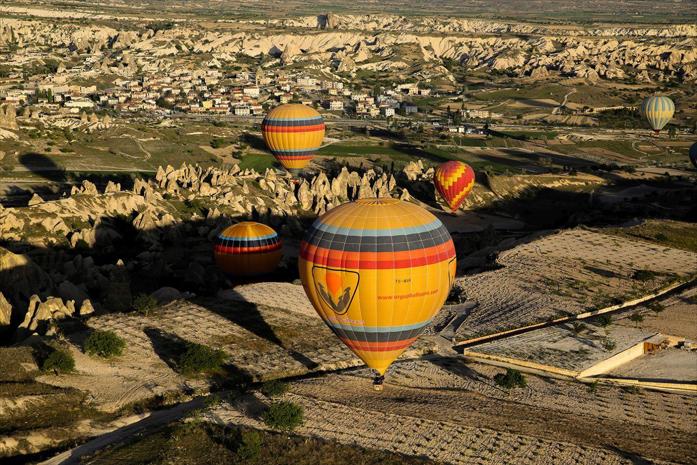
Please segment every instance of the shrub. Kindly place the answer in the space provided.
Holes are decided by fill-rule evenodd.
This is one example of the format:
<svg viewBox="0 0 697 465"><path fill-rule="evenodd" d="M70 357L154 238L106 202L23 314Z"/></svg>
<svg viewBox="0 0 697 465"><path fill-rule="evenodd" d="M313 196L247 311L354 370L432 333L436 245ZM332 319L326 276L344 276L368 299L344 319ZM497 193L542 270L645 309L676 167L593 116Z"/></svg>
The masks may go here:
<svg viewBox="0 0 697 465"><path fill-rule="evenodd" d="M588 391L591 393L595 393L597 390L598 385L598 381L594 381L588 385Z"/></svg>
<svg viewBox="0 0 697 465"><path fill-rule="evenodd" d="M302 407L294 403L287 401L279 401L271 404L267 411L264 413L262 418L266 425L272 428L284 431L292 431L303 423L304 412Z"/></svg>
<svg viewBox="0 0 697 465"><path fill-rule="evenodd" d="M225 144L225 140L221 138L215 138L210 141L210 146L215 149L217 149L223 147Z"/></svg>
<svg viewBox="0 0 697 465"><path fill-rule="evenodd" d="M585 324L581 322L572 322L572 331L577 335L586 330L587 328Z"/></svg>
<svg viewBox="0 0 697 465"><path fill-rule="evenodd" d="M193 374L220 369L225 359L225 353L220 350L211 348L204 345L192 343L188 343L186 350L180 357L178 366L180 371L185 374Z"/></svg>
<svg viewBox="0 0 697 465"><path fill-rule="evenodd" d="M608 314L602 314L604 315L599 315L595 320L596 323L603 327L607 327L608 326L612 323L612 316Z"/></svg>
<svg viewBox="0 0 697 465"><path fill-rule="evenodd" d="M446 303L449 304L459 304L464 303L467 299L466 291L462 285L456 282L452 287L449 293Z"/></svg>
<svg viewBox="0 0 697 465"><path fill-rule="evenodd" d="M662 312L665 308L666 307L662 304L658 302L655 301L648 304L647 307L648 308L653 311L653 312L658 313Z"/></svg>
<svg viewBox="0 0 697 465"><path fill-rule="evenodd" d="M602 342L603 348L608 351L611 351L615 349L616 345L615 341L609 338L605 338Z"/></svg>
<svg viewBox="0 0 697 465"><path fill-rule="evenodd" d="M148 294L142 293L137 295L133 301L133 309L137 312L146 316L148 316L150 312L156 308L158 304L157 299Z"/></svg>
<svg viewBox="0 0 697 465"><path fill-rule="evenodd" d="M642 322L643 322L644 318L640 313L634 313L629 317L630 321L634 322L635 324L636 325L637 325Z"/></svg>
<svg viewBox="0 0 697 465"><path fill-rule="evenodd" d="M125 341L115 333L112 331L103 331L99 330L91 333L86 339L83 346L85 352L90 355L96 355L102 357L108 357L121 355L125 346Z"/></svg>
<svg viewBox="0 0 697 465"><path fill-rule="evenodd" d="M641 281L649 281L654 279L657 277L657 273L650 270L636 270L633 274L633 279Z"/></svg>
<svg viewBox="0 0 697 465"><path fill-rule="evenodd" d="M238 460L242 462L247 461L254 461L259 457L263 443L263 437L258 431L242 431L240 435L240 444L236 451L236 456Z"/></svg>
<svg viewBox="0 0 697 465"><path fill-rule="evenodd" d="M523 388L527 385L526 381L523 375L520 371L514 369L508 368L505 374L501 373L494 376L494 380L496 384L504 388L509 389L518 387Z"/></svg>
<svg viewBox="0 0 697 465"><path fill-rule="evenodd" d="M56 373L67 373L73 371L75 367L75 361L72 355L68 350L58 349L51 352L43 362L41 368L42 370L47 372L52 371Z"/></svg>
<svg viewBox="0 0 697 465"><path fill-rule="evenodd" d="M268 397L276 397L282 395L288 391L288 385L280 380L272 380L263 384L261 388L261 392Z"/></svg>

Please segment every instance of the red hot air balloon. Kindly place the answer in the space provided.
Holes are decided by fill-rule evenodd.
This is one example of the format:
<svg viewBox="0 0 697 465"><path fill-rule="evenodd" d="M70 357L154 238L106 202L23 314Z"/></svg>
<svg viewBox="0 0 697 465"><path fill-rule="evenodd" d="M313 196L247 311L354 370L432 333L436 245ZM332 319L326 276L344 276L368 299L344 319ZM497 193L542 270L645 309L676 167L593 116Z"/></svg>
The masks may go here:
<svg viewBox="0 0 697 465"><path fill-rule="evenodd" d="M434 184L438 192L453 212L457 210L474 186L475 180L475 174L473 169L465 163L458 161L448 161L438 166L435 172Z"/></svg>

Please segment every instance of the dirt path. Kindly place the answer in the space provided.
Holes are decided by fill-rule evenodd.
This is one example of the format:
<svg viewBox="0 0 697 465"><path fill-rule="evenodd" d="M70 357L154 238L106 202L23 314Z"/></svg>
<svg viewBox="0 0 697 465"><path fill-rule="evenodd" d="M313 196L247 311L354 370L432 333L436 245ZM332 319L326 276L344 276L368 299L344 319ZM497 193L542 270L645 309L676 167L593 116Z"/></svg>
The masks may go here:
<svg viewBox="0 0 697 465"><path fill-rule="evenodd" d="M81 458L92 454L110 445L123 442L139 434L146 432L151 433L168 424L185 416L193 410L202 408L205 404L203 398L196 398L196 399L176 406L170 409L158 411L154 412L144 419L135 423L125 426L104 434L75 448L69 450L55 456L39 464L40 465L69 465L81 463Z"/></svg>
<svg viewBox="0 0 697 465"><path fill-rule="evenodd" d="M562 103L557 107L553 110L552 114L558 114L561 110L561 109L565 107L568 101L569 96L573 95L577 92L577 88L573 88L570 92L565 95Z"/></svg>

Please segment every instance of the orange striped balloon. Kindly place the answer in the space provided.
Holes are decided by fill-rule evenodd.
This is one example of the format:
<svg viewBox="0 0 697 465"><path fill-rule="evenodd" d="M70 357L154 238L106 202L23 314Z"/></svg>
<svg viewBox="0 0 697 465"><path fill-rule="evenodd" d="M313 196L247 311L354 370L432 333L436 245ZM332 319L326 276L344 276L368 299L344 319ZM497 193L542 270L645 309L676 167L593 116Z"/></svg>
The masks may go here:
<svg viewBox="0 0 697 465"><path fill-rule="evenodd" d="M234 276L247 277L265 274L274 271L279 264L282 254L282 244L278 235L271 227L255 222L241 222L227 228L218 235L214 249L215 262L224 273Z"/></svg>
<svg viewBox="0 0 697 465"><path fill-rule="evenodd" d="M473 169L465 163L458 161L448 161L438 166L435 172L434 184L438 192L453 212L459 209L459 208L473 187L475 182L475 174Z"/></svg>

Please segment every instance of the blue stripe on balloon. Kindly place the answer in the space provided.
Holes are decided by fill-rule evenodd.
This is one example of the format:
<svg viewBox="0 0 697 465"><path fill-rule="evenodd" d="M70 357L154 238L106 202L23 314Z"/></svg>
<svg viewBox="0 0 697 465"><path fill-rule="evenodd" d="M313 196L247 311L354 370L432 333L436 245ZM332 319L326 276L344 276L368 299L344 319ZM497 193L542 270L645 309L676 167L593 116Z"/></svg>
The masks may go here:
<svg viewBox="0 0 697 465"><path fill-rule="evenodd" d="M422 225L401 228L377 229L350 228L335 226L320 222L318 219L313 226L316 229L330 233L349 236L353 235L366 236L390 236L414 234L433 231L443 226L438 219L430 223Z"/></svg>
<svg viewBox="0 0 697 465"><path fill-rule="evenodd" d="M335 329L351 331L359 331L375 333L384 333L405 331L410 330L423 328L429 325L432 320L430 319L415 324L396 326L354 326L337 323L331 320L326 320L327 324Z"/></svg>
<svg viewBox="0 0 697 465"><path fill-rule="evenodd" d="M227 236L222 233L218 235L218 239L233 239L237 241L254 241L277 238L277 233L272 233L267 235L254 237L232 236Z"/></svg>

